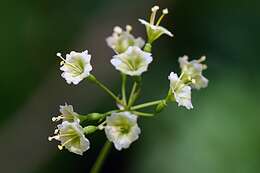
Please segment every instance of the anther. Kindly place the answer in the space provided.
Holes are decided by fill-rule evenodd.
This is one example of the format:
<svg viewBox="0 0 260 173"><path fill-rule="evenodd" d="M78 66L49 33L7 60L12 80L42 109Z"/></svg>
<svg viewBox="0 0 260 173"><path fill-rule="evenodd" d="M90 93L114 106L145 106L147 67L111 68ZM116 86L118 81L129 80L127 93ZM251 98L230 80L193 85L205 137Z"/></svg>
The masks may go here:
<svg viewBox="0 0 260 173"><path fill-rule="evenodd" d="M207 69L207 65L203 64L202 66L203 70Z"/></svg>
<svg viewBox="0 0 260 173"><path fill-rule="evenodd" d="M126 31L129 32L132 30L132 26L130 25L126 25Z"/></svg>
<svg viewBox="0 0 260 173"><path fill-rule="evenodd" d="M159 10L159 6L155 6L151 8L152 13L153 12L157 12L155 11Z"/></svg>
<svg viewBox="0 0 260 173"><path fill-rule="evenodd" d="M58 52L56 55L56 56L61 57L61 53Z"/></svg>
<svg viewBox="0 0 260 173"><path fill-rule="evenodd" d="M52 117L52 121L55 122L60 120L64 118L61 116L57 116L59 117Z"/></svg>
<svg viewBox="0 0 260 173"><path fill-rule="evenodd" d="M52 117L52 121L54 122L58 119L56 117Z"/></svg>
<svg viewBox="0 0 260 173"><path fill-rule="evenodd" d="M198 62L202 62L206 60L206 56L202 56L198 61Z"/></svg>
<svg viewBox="0 0 260 173"><path fill-rule="evenodd" d="M59 130L60 129L55 129L54 134L58 134Z"/></svg>
<svg viewBox="0 0 260 173"><path fill-rule="evenodd" d="M118 26L115 26L114 28L114 32L119 34L122 33L122 28Z"/></svg>
<svg viewBox="0 0 260 173"><path fill-rule="evenodd" d="M58 145L59 150L62 150L63 148L63 146L62 145Z"/></svg>
<svg viewBox="0 0 260 173"><path fill-rule="evenodd" d="M166 8L167 9L163 9L163 14L168 14L168 9Z"/></svg>
<svg viewBox="0 0 260 173"><path fill-rule="evenodd" d="M168 9L166 8L167 9L163 9L162 14L158 20L156 24L158 27L160 23L166 14L168 14Z"/></svg>

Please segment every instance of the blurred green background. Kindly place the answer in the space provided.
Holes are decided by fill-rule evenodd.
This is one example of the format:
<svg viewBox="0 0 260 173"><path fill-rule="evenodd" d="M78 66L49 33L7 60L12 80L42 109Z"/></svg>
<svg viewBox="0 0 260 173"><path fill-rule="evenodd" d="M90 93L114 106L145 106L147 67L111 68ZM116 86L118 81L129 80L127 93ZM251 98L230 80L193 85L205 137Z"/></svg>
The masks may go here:
<svg viewBox="0 0 260 173"><path fill-rule="evenodd" d="M138 23L137 18L149 17L150 7L157 4L163 7L168 7L170 12L163 24L176 35L173 40L165 36L155 43L153 52L155 60L149 71L145 73L142 100L150 100L162 97L167 92L169 83L167 77L170 71L179 72L177 58L186 54L193 58L208 55L207 63L209 67L205 75L210 81L208 88L192 94L194 109L190 111L180 108L173 104L162 113L152 118L143 118L138 121L142 131L140 138L127 150L120 152L113 150L110 154L102 172L135 173L232 173L260 173L260 111L259 104L260 90L259 66L260 14L260 1L226 0L199 0L195 1L185 0L140 1L100 0L92 1L82 0L68 1L54 0L24 1L4 0L0 2L1 24L0 31L1 63L0 74L1 80L0 101L1 105L0 124L0 162L1 172L10 173L55 173L88 172L105 140L103 133L99 133L91 137L91 148L83 157L64 151L58 151L56 142L48 143L47 138L53 131L54 125L51 121L52 116L58 114L58 106L66 102L72 104L78 112L85 113L95 111L103 112L114 106L110 98L92 85L83 82L77 86L70 86L60 77L59 64L59 59L55 57L56 51L66 53L72 50L80 51L88 49L92 55L93 73L110 87L116 90L120 82L118 74L109 62L113 52L106 46L105 38L111 34L113 26L131 24L134 28L134 35L145 37L145 29Z"/></svg>

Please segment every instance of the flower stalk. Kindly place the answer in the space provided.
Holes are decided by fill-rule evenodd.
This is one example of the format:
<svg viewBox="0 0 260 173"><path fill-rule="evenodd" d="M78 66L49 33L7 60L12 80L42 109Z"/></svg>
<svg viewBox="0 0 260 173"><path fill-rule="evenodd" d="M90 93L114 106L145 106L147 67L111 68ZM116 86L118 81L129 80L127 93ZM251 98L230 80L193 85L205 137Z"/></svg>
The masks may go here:
<svg viewBox="0 0 260 173"><path fill-rule="evenodd" d="M126 90L126 84L127 76L125 74L121 73L122 79L122 85L121 90L122 94L122 98L124 105L127 105Z"/></svg>
<svg viewBox="0 0 260 173"><path fill-rule="evenodd" d="M125 105L114 93L103 84L99 81L97 80L95 76L91 75L88 77L88 80L94 83L102 89L109 95L114 99L115 99L116 102L120 104Z"/></svg>
<svg viewBox="0 0 260 173"><path fill-rule="evenodd" d="M145 103L131 107L131 110L136 110L145 108L158 105L159 104L163 101L165 100L157 100L159 101L154 101Z"/></svg>

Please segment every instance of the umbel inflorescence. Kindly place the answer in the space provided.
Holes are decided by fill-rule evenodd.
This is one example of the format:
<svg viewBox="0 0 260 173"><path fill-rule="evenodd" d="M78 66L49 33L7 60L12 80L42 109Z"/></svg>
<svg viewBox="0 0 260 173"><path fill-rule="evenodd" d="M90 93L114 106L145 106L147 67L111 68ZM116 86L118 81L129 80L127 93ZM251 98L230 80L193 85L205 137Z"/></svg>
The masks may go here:
<svg viewBox="0 0 260 173"><path fill-rule="evenodd" d="M61 121L54 132L54 136L49 137L50 142L53 138L61 143L58 147L61 151L64 147L71 152L81 155L90 148L90 143L87 136L97 131L104 131L108 140L113 143L115 148L119 150L128 148L131 144L139 138L141 130L137 122L140 116L152 116L162 111L169 103L174 102L188 109L194 108L191 101L191 91L194 89L199 89L207 87L208 81L201 73L208 67L203 63L207 57L203 56L197 60L189 61L188 56L179 57L179 62L181 70L180 76L173 72L168 75L169 83L169 91L164 98L158 100L137 105L135 105L136 100L139 98L142 78L142 74L147 71L149 66L153 62L152 45L157 39L164 34L173 38L173 34L165 28L161 26L161 21L168 12L167 8L162 10L162 14L156 21L156 13L160 7L154 6L151 10L151 16L149 22L139 18L140 23L145 25L147 36L146 42L140 37L136 37L132 35L132 27L129 25L126 26L125 30L118 26L114 27L112 35L106 39L107 45L114 50L115 54L110 61L113 66L120 72L122 80L122 85L120 94L116 94L109 89L92 74L91 56L88 51L78 52L73 51L66 55L66 57L62 57L61 52L56 55L61 58L61 66L62 76L68 84L72 84L76 85L85 79L95 84L108 94L114 99L116 109L103 113L91 113L84 115L75 112L72 105L65 104L64 106L60 106L60 115L51 119L56 122ZM133 82L132 90L128 93L126 90L127 78L130 78ZM140 111L148 106L154 109L149 113Z"/></svg>

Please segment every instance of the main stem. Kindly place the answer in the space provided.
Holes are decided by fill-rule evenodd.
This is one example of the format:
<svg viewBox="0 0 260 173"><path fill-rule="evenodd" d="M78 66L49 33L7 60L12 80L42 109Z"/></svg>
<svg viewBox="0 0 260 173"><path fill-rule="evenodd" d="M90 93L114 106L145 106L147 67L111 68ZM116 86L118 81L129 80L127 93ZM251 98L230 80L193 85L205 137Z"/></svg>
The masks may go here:
<svg viewBox="0 0 260 173"><path fill-rule="evenodd" d="M107 140L99 154L99 155L95 163L92 168L91 167L90 173L99 173L106 158L111 148L112 144L111 142Z"/></svg>

